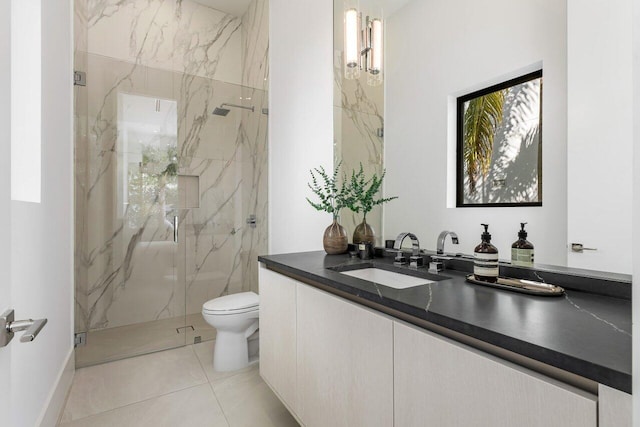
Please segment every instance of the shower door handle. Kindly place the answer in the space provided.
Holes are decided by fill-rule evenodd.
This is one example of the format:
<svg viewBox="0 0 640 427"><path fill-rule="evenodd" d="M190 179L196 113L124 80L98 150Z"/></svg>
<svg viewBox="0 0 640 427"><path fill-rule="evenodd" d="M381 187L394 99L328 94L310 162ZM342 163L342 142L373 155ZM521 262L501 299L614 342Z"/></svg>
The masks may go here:
<svg viewBox="0 0 640 427"><path fill-rule="evenodd" d="M178 216L174 216L173 221L174 232L173 234L174 242L177 243L178 243L178 226L179 218Z"/></svg>

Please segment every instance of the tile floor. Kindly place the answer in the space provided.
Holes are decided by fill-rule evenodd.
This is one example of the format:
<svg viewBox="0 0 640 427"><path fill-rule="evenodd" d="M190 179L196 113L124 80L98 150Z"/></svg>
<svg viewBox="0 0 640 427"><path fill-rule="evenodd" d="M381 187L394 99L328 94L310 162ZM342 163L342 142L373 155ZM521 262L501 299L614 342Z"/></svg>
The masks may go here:
<svg viewBox="0 0 640 427"><path fill-rule="evenodd" d="M294 419L260 377L257 364L240 371L229 373L219 373L212 370L214 341L198 344L83 368L77 370L73 383L59 426L124 427L164 426L179 427L229 426L274 427L299 426Z"/></svg>

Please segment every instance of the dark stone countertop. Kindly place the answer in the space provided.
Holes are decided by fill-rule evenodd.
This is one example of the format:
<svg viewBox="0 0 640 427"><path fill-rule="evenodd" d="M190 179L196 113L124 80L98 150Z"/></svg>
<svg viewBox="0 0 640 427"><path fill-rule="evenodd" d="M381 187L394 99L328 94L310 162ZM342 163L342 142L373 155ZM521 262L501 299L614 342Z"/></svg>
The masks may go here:
<svg viewBox="0 0 640 427"><path fill-rule="evenodd" d="M363 300L369 301L449 329L631 394L632 341L631 336L631 303L629 299L607 296L566 288L566 295L559 297L541 297L470 284L465 281L466 271L445 270L439 274L442 279L432 284L399 290L341 274L328 268L348 269L350 265L370 262L392 266L392 259L376 258L370 261L351 259L346 255L327 255L322 251L260 256L259 261L281 273L296 276L352 295L356 301ZM427 277L426 267L412 275ZM410 271L409 267L400 267Z"/></svg>

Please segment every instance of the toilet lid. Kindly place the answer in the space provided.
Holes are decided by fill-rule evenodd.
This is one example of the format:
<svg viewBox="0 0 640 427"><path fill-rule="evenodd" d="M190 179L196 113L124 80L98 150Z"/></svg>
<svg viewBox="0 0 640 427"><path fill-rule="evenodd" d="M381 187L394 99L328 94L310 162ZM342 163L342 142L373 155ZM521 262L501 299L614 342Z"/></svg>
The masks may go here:
<svg viewBox="0 0 640 427"><path fill-rule="evenodd" d="M207 302L203 306L203 311L212 312L219 312L240 311L238 310L246 311L251 308L257 308L259 304L259 296L253 292L244 292L242 293L232 294L213 299Z"/></svg>

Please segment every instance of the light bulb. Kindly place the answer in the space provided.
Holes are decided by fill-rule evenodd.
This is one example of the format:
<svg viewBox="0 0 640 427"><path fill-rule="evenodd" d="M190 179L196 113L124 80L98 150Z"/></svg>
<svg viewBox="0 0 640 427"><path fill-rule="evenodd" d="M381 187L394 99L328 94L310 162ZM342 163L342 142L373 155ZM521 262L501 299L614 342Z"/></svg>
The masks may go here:
<svg viewBox="0 0 640 427"><path fill-rule="evenodd" d="M379 85L382 81L383 51L383 30L382 21L376 18L371 21L371 49L369 53L369 69L368 84L373 85Z"/></svg>
<svg viewBox="0 0 640 427"><path fill-rule="evenodd" d="M359 14L355 8L352 8L345 11L344 34L345 78L350 79L358 78L360 73L359 65L360 55L360 35Z"/></svg>

